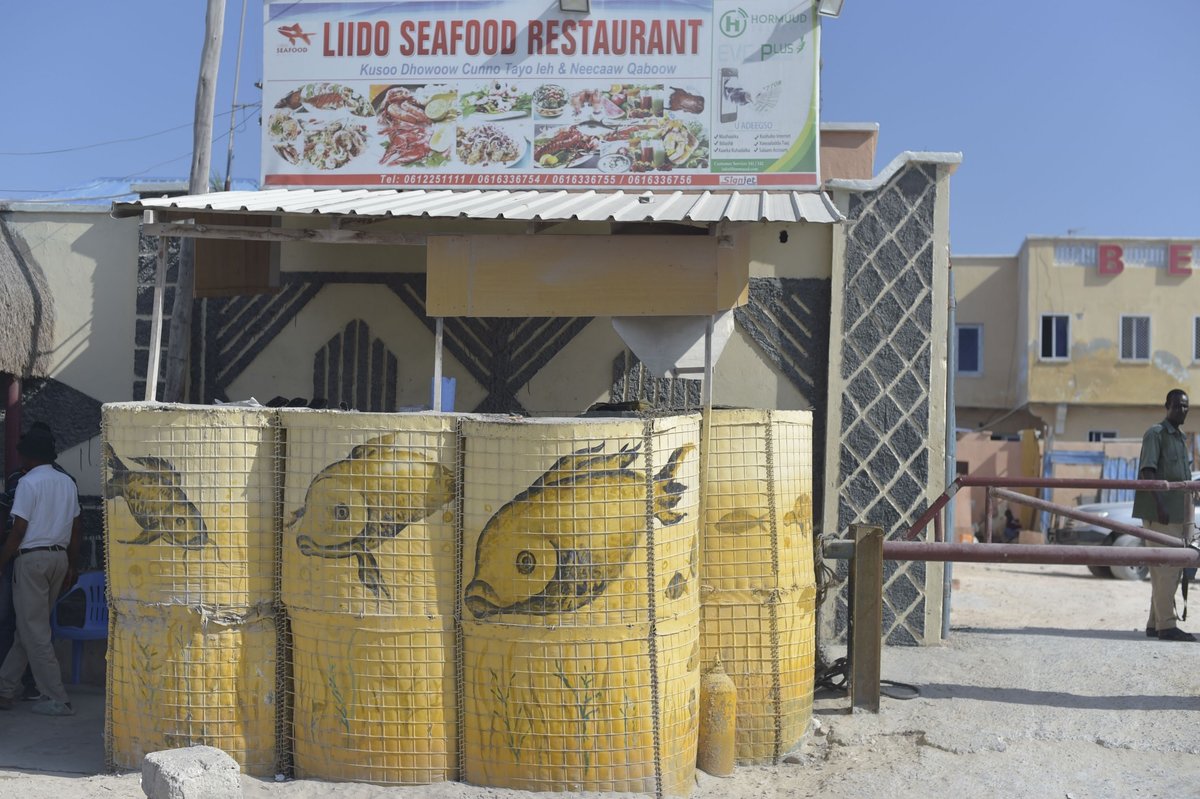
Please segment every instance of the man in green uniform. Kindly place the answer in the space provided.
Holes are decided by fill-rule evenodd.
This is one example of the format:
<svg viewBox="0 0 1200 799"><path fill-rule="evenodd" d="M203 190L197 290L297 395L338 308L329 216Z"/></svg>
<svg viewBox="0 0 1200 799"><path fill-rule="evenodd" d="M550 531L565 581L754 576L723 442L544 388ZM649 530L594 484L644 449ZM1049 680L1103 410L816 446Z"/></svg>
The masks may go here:
<svg viewBox="0 0 1200 799"><path fill-rule="evenodd" d="M1188 414L1189 398L1182 389L1173 389L1167 395L1165 405L1168 414L1163 421L1149 428L1144 435L1139 462L1139 479L1181 482L1190 480L1191 460L1184 435L1180 429ZM1141 520L1146 528L1178 537L1187 542L1195 532L1186 491L1135 491L1133 515ZM1195 636L1178 629L1174 605L1174 597L1183 570L1177 566L1150 567L1152 594L1151 607L1146 629L1147 636L1172 641L1196 641ZM1156 546L1151 542L1145 542L1147 546Z"/></svg>

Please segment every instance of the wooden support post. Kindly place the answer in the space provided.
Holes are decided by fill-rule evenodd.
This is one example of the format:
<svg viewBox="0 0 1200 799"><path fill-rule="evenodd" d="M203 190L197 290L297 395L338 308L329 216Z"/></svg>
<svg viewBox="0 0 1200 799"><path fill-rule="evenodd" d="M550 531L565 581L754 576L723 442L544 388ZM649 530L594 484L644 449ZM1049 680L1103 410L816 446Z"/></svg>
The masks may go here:
<svg viewBox="0 0 1200 799"><path fill-rule="evenodd" d="M432 402L432 410L438 413L442 412L442 380L443 358L444 328L444 320L441 316L436 318L435 339L434 368Z"/></svg>
<svg viewBox="0 0 1200 799"><path fill-rule="evenodd" d="M882 633L883 529L877 526L853 525L851 530L855 545L854 557L851 562L849 590L850 596L850 633L849 648L851 709L879 713Z"/></svg>
<svg viewBox="0 0 1200 799"><path fill-rule="evenodd" d="M144 397L145 401L152 402L157 401L157 391L160 369L160 358L162 343L162 331L164 319L165 277L167 268L168 248L168 238L161 235L158 240L151 326ZM147 212L148 218L151 212Z"/></svg>

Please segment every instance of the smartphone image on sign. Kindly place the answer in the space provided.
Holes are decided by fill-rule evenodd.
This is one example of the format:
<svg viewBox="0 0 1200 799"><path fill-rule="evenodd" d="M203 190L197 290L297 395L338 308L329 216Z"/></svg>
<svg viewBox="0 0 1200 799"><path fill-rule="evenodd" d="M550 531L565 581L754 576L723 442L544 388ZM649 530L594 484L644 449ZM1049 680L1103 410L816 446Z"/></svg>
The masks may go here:
<svg viewBox="0 0 1200 799"><path fill-rule="evenodd" d="M730 81L738 77L738 70L734 68L721 68L720 73L721 84L720 101L720 113L719 118L721 123L736 121L738 114L738 105L731 100L731 90L736 87L730 85Z"/></svg>

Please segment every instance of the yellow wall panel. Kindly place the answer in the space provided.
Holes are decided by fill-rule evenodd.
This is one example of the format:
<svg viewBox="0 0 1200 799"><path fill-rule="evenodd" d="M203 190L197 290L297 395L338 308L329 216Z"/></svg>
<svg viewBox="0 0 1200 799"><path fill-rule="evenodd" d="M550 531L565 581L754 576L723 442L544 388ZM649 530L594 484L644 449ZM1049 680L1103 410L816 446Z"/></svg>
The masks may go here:
<svg viewBox="0 0 1200 799"><path fill-rule="evenodd" d="M276 772L276 627L274 616L261 614L214 614L179 605L157 606L117 601L110 610L111 632L108 644L108 679L107 748L114 766L138 770L146 753L172 748L205 745L219 748L230 754L248 775L271 776Z"/></svg>
<svg viewBox="0 0 1200 799"><path fill-rule="evenodd" d="M748 299L749 273L749 233L736 231L721 239L706 235L618 237L566 235L530 236L431 236L428 241L428 313L432 316L505 317L547 316L710 315L744 304Z"/></svg>
<svg viewBox="0 0 1200 799"><path fill-rule="evenodd" d="M355 621L343 615L295 610L289 612L292 634L294 764L297 778L366 781L384 784L428 784L456 778L456 718L454 664L454 633L451 619L365 617Z"/></svg>

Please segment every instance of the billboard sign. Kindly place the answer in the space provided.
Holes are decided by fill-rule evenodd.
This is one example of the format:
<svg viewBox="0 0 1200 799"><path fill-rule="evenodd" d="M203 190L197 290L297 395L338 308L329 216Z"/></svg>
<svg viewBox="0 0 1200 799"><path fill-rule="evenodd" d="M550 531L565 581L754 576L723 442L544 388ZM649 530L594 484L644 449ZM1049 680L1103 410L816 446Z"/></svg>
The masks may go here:
<svg viewBox="0 0 1200 799"><path fill-rule="evenodd" d="M396 0L392 2L266 1L264 36L262 185L272 187L511 188L816 188L818 181L818 28L812 0L591 0L589 13L560 12L558 0Z"/></svg>

